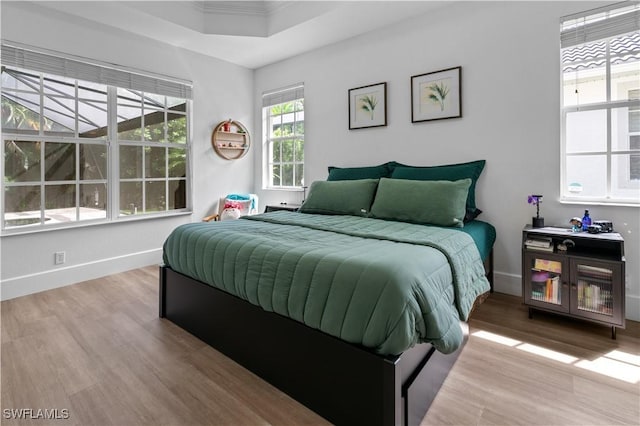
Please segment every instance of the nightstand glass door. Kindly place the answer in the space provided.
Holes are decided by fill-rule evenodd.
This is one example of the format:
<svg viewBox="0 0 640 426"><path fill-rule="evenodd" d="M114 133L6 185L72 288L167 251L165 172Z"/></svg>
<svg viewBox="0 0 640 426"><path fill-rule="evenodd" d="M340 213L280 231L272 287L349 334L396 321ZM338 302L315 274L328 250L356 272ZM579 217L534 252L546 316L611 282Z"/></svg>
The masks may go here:
<svg viewBox="0 0 640 426"><path fill-rule="evenodd" d="M614 285L620 278L621 270L615 264L607 263L600 263L589 260L588 263L575 260L572 264L574 281L572 287L573 310L579 315L593 319L597 319L609 322L620 323L620 312L619 308L620 302L619 286Z"/></svg>
<svg viewBox="0 0 640 426"><path fill-rule="evenodd" d="M538 255L534 253L527 253L525 256L526 267L525 272L525 303L535 305L562 312L568 312L569 301L568 286L564 278L568 272L564 260L558 257L551 255Z"/></svg>

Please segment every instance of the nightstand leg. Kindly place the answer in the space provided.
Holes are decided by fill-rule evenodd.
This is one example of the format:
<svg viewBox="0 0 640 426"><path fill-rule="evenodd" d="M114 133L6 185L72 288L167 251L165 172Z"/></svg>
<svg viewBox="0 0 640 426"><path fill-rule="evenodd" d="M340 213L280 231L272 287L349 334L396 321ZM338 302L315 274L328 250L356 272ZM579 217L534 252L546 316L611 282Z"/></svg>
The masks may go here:
<svg viewBox="0 0 640 426"><path fill-rule="evenodd" d="M531 319L533 318L533 312L532 308L529 308L528 311L528 318Z"/></svg>
<svg viewBox="0 0 640 426"><path fill-rule="evenodd" d="M614 326L612 326L611 334L611 338L614 340L616 340L616 327Z"/></svg>

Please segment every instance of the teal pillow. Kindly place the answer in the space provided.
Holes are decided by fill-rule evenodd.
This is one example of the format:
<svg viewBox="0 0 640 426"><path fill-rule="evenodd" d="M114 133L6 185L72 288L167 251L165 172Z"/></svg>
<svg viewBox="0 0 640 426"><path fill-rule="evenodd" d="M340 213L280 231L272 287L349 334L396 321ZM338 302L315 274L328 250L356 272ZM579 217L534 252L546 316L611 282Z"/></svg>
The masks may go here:
<svg viewBox="0 0 640 426"><path fill-rule="evenodd" d="M462 227L464 223L467 196L471 183L471 179L465 179L453 181L444 180L438 181L430 181L382 178L379 183L375 199L371 208L371 217L406 222L444 226Z"/></svg>
<svg viewBox="0 0 640 426"><path fill-rule="evenodd" d="M328 167L329 175L327 181L331 181L365 179L378 179L384 177L391 177L391 171L386 163L377 166L357 167L341 168L332 166Z"/></svg>
<svg viewBox="0 0 640 426"><path fill-rule="evenodd" d="M361 179L359 180L323 181L314 181L311 185L305 201L300 208L299 211L303 213L336 214L362 216L366 216L370 210L376 191L378 184L378 179Z"/></svg>
<svg viewBox="0 0 640 426"><path fill-rule="evenodd" d="M392 170L391 178L398 179L423 180L443 180L454 181L468 178L472 180L468 193L466 204L467 211L475 218L481 211L476 207L475 191L476 183L485 165L485 159L471 162L436 166L420 167L408 166L395 162L388 163Z"/></svg>

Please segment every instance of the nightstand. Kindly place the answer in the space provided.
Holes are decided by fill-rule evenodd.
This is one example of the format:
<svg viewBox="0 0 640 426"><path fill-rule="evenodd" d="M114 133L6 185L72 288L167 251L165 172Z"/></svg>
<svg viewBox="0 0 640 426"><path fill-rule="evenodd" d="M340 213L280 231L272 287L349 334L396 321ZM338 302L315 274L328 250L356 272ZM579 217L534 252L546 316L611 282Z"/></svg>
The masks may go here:
<svg viewBox="0 0 640 426"><path fill-rule="evenodd" d="M300 204L284 203L280 203L282 204L272 205L267 205L265 208L265 213L282 210L291 211L297 211L301 206Z"/></svg>
<svg viewBox="0 0 640 426"><path fill-rule="evenodd" d="M575 233L568 229L551 227L533 228L527 226L523 231L522 248L523 303L529 307L529 317L532 318L532 310L546 311L611 326L611 338L616 339L616 328L625 328L625 270L624 241L621 235L615 232L595 234L580 232Z"/></svg>

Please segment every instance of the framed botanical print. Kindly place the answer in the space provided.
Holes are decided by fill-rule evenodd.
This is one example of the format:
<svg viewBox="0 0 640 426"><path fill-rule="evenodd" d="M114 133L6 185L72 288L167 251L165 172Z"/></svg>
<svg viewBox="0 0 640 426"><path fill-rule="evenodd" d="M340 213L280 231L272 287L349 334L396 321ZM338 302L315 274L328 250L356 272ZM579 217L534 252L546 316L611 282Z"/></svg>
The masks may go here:
<svg viewBox="0 0 640 426"><path fill-rule="evenodd" d="M386 101L386 82L356 88L348 90L349 104L349 130L365 128L387 126Z"/></svg>
<svg viewBox="0 0 640 426"><path fill-rule="evenodd" d="M462 117L461 90L461 67L455 67L438 71L417 75L411 77L411 103L412 123L418 122Z"/></svg>

